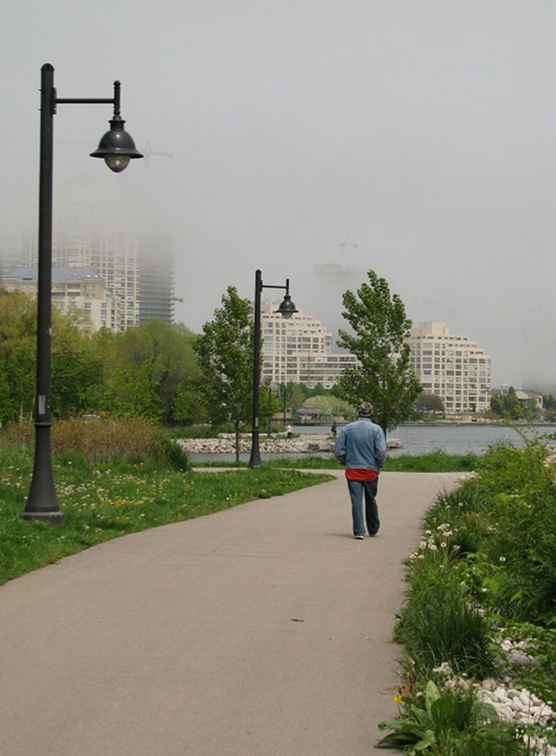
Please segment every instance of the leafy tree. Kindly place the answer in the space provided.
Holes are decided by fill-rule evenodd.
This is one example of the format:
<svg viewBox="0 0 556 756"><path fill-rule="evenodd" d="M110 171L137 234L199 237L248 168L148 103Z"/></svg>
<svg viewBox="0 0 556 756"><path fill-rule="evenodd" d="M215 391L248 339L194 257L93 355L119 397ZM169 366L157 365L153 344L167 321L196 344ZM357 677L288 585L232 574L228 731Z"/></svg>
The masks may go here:
<svg viewBox="0 0 556 756"><path fill-rule="evenodd" d="M4 370L0 370L0 427L10 420L12 420L17 410L11 394L11 388Z"/></svg>
<svg viewBox="0 0 556 756"><path fill-rule="evenodd" d="M421 387L411 364L408 338L412 322L406 317L405 307L398 294L391 294L388 282L370 269L368 273L368 282L364 282L355 294L348 290L343 297L344 310L343 315L351 327L352 333L340 329L338 343L358 358L359 365L345 370L338 383L338 393L354 406L365 400L373 405L376 420L386 432L411 416L415 401L421 392Z"/></svg>
<svg viewBox="0 0 556 756"><path fill-rule="evenodd" d="M273 392L270 381L267 381L261 386L259 404L259 413L262 429L266 429L269 434L272 432L272 419L274 415L281 411L283 404L280 398L281 394Z"/></svg>
<svg viewBox="0 0 556 756"><path fill-rule="evenodd" d="M344 400L330 395L318 395L308 398L303 404L303 408L320 411L321 416L332 417L340 416L349 419L354 419L356 415L354 407Z"/></svg>
<svg viewBox="0 0 556 756"><path fill-rule="evenodd" d="M195 337L184 325L172 326L161 321L152 321L140 326L131 328L122 333L99 332L95 337L96 346L103 368L103 390L99 398L99 407L107 411L126 416L142 416L173 423L178 391L186 381L195 381L199 376L193 349Z"/></svg>
<svg viewBox="0 0 556 756"><path fill-rule="evenodd" d="M212 423L233 422L236 436L236 460L239 460L239 432L241 423L247 421L250 415L251 383L253 360L253 327L250 300L240 298L235 287L228 287L222 298L222 307L216 309L212 320L204 324L202 334L194 344L194 349L202 376L201 388L210 419Z"/></svg>
<svg viewBox="0 0 556 756"><path fill-rule="evenodd" d="M543 395L543 405L547 410L552 411L556 410L556 400L553 394Z"/></svg>
<svg viewBox="0 0 556 756"><path fill-rule="evenodd" d="M444 413L445 409L441 398L434 394L423 392L417 399L415 405L415 410L419 413L429 413L433 412L440 413Z"/></svg>
<svg viewBox="0 0 556 756"><path fill-rule="evenodd" d="M536 407L534 401L530 400L526 403L522 403L517 397L516 390L511 385L508 390L500 390L493 393L490 404L492 412L497 416L511 420L529 419L533 419L537 413Z"/></svg>
<svg viewBox="0 0 556 756"><path fill-rule="evenodd" d="M4 401L2 415L4 422L15 420L19 415L28 416L32 414L35 394L36 360L36 299L20 292L0 292L0 370L2 377ZM100 379L100 375L89 337L80 332L73 317L62 314L53 307L52 318L52 360L51 402L53 414L58 417L73 414L79 414L90 410Z"/></svg>
<svg viewBox="0 0 556 756"><path fill-rule="evenodd" d="M175 422L186 425L205 423L209 419L208 410L203 397L202 389L200 380L185 379L178 387L175 398L172 415Z"/></svg>

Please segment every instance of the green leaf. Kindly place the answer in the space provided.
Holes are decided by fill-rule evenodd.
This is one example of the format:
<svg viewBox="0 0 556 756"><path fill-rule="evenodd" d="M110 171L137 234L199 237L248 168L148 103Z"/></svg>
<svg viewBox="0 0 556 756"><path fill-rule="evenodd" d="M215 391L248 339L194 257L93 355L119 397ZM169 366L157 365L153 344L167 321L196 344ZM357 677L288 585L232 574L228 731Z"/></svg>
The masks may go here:
<svg viewBox="0 0 556 756"><path fill-rule="evenodd" d="M436 738L434 732L431 730L427 730L423 738L415 747L415 751L423 751L433 746L436 742Z"/></svg>
<svg viewBox="0 0 556 756"><path fill-rule="evenodd" d="M435 702L439 700L441 696L440 691L437 685L431 679L427 683L425 690L425 700L427 713L431 716L432 714L432 707Z"/></svg>

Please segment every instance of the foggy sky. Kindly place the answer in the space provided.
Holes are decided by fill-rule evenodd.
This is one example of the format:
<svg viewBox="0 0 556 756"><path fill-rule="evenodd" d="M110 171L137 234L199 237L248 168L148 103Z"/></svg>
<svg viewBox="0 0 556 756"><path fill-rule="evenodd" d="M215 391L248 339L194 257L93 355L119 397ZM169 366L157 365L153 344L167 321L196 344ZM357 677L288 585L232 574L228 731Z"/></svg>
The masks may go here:
<svg viewBox="0 0 556 756"><path fill-rule="evenodd" d="M226 285L234 283L245 297L252 293L255 267L261 267L266 282L279 285L289 275L296 305L338 328L341 292L346 280L361 280L369 267L376 269L402 297L412 320L445 320L453 332L476 339L492 356L495 383L556 383L554 257L556 79L555 5L547 0L420 0L181 0L142 4L121 0L75 3L68 0L19 0L5 12L0 35L3 156L0 195L3 221L0 235L35 232L37 209L40 65L53 63L59 97L110 97L114 78L122 80L122 113L139 149L173 153L134 162L119 176L88 156L107 127L111 106L60 105L55 121L55 227L74 231L93 227L108 231L169 231L176 237L177 258L177 317L196 330L212 314ZM313 274L315 264L341 264L351 272L321 286Z"/></svg>

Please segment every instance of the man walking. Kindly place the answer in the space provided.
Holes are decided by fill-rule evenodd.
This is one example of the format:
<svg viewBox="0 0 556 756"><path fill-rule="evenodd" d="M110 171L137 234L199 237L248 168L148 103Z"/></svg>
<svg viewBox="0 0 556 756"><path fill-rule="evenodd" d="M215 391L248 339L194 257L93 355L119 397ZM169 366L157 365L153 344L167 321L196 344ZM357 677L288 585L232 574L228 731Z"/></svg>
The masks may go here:
<svg viewBox="0 0 556 756"><path fill-rule="evenodd" d="M374 536L378 532L380 524L376 500L379 472L386 458L387 450L385 435L382 429L371 420L372 408L369 403L363 403L359 410L359 420L351 423L341 429L336 442L335 455L339 462L345 466L345 472L352 504L353 534L356 539L365 539L365 521L369 535ZM365 498L365 520L363 517L363 494Z"/></svg>

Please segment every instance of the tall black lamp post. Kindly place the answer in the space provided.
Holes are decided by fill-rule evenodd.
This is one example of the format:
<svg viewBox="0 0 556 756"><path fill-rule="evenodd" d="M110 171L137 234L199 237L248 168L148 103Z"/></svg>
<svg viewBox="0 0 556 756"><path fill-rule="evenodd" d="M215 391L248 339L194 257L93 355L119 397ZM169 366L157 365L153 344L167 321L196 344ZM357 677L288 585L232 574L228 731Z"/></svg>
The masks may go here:
<svg viewBox="0 0 556 756"><path fill-rule="evenodd" d="M133 139L124 129L125 122L120 116L120 82L115 81L113 97L100 99L82 98L72 99L58 98L54 83L54 67L50 64L44 64L41 69L41 103L38 260L38 316L37 339L37 376L35 406L35 454L32 481L23 518L58 524L63 523L63 514L60 510L56 494L51 463L51 418L50 395L51 360L51 290L52 268L52 187L53 165L53 118L59 104L112 104L114 108L113 117L110 121L110 128L101 139L97 149L91 156L103 158L110 169L118 174L126 168L130 160L144 157L136 149Z"/></svg>
<svg viewBox="0 0 556 756"><path fill-rule="evenodd" d="M286 286L279 286L263 285L262 271L257 269L255 280L254 340L253 379L252 410L252 437L249 467L256 468L261 466L261 460L259 444L259 404L261 361L261 302L263 289L276 289L285 290L285 295L277 311L283 318L290 318L297 310L291 298L289 291L289 279L286 279Z"/></svg>

